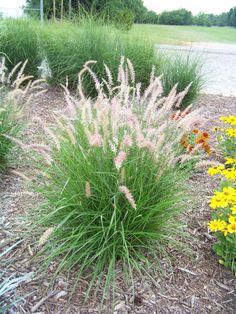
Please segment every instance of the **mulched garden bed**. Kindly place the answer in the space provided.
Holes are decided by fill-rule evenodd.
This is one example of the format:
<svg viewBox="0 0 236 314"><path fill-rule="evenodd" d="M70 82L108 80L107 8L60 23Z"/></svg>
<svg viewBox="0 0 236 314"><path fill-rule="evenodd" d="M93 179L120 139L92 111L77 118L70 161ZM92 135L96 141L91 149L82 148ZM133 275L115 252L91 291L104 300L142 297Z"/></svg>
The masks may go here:
<svg viewBox="0 0 236 314"><path fill-rule="evenodd" d="M172 254L173 270L168 269L167 263L163 262L162 266L166 270L165 274L157 276L154 283L149 279L137 275L134 279L134 287L127 287L123 282L121 273L117 275L120 283L117 298L117 303L113 312L109 306L104 306L102 313L188 313L219 313L224 314L236 313L236 279L232 272L228 271L219 264L218 257L212 252L212 245L216 239L207 232L207 223L210 218L210 211L207 202L217 185L217 180L208 176L206 172L207 168L202 168L189 181L191 192L194 197L186 206L186 210L183 216L188 234L187 244L192 250L192 257L187 257L174 249L168 248ZM1 176L0 181L0 253L15 244L18 244L6 254L0 258L0 269L2 273L3 279L13 274L20 276L38 271L41 257L35 257L38 249L36 240L32 239L21 241L22 219L39 200L38 196L29 191L21 178L12 172L13 170L25 173L32 171L28 166L24 166L23 157L20 164L17 159L17 165ZM51 281L56 267L52 263L47 276L33 277L10 293L4 301L9 303L13 301L20 301L7 312L12 313L77 313L98 313L99 293L96 300L91 299L85 307L82 303L84 293L82 288L87 286L87 278L82 279L76 291L76 295L69 302L70 292L73 286L73 275L69 278L64 275L60 274L51 286ZM211 95L202 95L195 105L203 109L203 119L201 129L209 132L213 136L212 128L220 124L217 118L222 115L233 115L236 111L236 98ZM62 93L56 90L50 90L36 101L32 103L30 107L26 108L28 120L36 115L50 123L53 112L63 109L64 103ZM29 124L25 132L25 140L40 137L41 129ZM133 288L135 292L134 297L132 292ZM212 155L211 159L218 157Z"/></svg>

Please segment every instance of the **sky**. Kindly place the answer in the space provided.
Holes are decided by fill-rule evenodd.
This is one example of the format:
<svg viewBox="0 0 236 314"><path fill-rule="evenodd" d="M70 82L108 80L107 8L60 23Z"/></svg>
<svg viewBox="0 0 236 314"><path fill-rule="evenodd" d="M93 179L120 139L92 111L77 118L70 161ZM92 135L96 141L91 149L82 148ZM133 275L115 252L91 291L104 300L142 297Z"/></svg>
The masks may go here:
<svg viewBox="0 0 236 314"><path fill-rule="evenodd" d="M228 10L236 5L236 0L177 0L143 0L146 7L149 9L159 13L165 10L173 10L181 8L185 8L189 10L194 14L201 12L218 14L220 13L230 11ZM6 15L10 15L15 16L22 14L21 13L20 7L25 4L25 0L0 0L0 11L4 12Z"/></svg>
<svg viewBox="0 0 236 314"><path fill-rule="evenodd" d="M156 12L159 13L165 10L173 10L181 8L185 8L189 10L194 14L196 14L200 12L218 14L224 12L228 12L230 8L231 8L236 6L236 0L143 0L144 3L147 8ZM2 0L0 0L1 3Z"/></svg>
<svg viewBox="0 0 236 314"><path fill-rule="evenodd" d="M5 14L3 15L18 16L22 14L21 6L25 4L25 0L0 0L0 12L2 12Z"/></svg>

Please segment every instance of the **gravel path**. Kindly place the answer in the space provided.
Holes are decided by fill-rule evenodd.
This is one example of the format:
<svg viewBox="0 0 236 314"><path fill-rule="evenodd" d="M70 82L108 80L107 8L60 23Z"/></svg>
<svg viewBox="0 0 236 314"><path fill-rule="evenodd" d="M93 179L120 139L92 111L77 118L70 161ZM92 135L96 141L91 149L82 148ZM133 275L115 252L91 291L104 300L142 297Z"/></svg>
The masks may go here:
<svg viewBox="0 0 236 314"><path fill-rule="evenodd" d="M200 57L204 63L203 69L203 73L206 80L206 84L204 90L206 93L213 94L221 94L227 96L231 95L236 97L236 45L225 44L203 43L193 43L190 45L185 46L169 45L161 45L157 47L166 52L172 55L172 54L177 53L186 56L188 55Z"/></svg>
<svg viewBox="0 0 236 314"><path fill-rule="evenodd" d="M197 201L186 204L187 210L182 218L186 224L186 230L189 234L188 244L194 253L192 257L187 258L172 248L170 252L173 257L173 272L168 267L168 263L162 262L167 274L155 277L155 284L147 278L138 276L134 278L135 288L135 298L132 297L132 287L124 285L122 277L118 272L119 290L117 296L118 302L114 313L109 306L104 307L102 313L107 314L111 313L170 314L180 314L184 313L197 314L201 313L224 314L232 314L236 312L236 280L232 273L224 268L218 263L218 259L212 251L213 237L207 233L207 224L210 212L207 205L207 201L217 184L217 180L210 178L206 175L206 169L201 169L188 181L192 192ZM87 283L87 279L81 280L75 297L68 302L74 275L68 276L61 274L52 285L51 282L56 264L51 264L48 276L40 276L22 284L11 294L7 297L5 301L21 299L20 303L15 307L13 313L25 314L35 312L44 314L77 314L98 313L99 296L97 300L90 300L89 305L85 307L82 303L83 290ZM29 192L26 188L23 181L11 173L7 173L0 178L0 252L19 241L22 228L21 216L27 214L35 203L39 202L37 196ZM35 255L38 251L37 244L33 238L17 245L0 259L0 269L3 270L6 278L11 274L15 273L19 276L37 271L39 267L39 258ZM212 127L218 124L217 119L222 114L231 114L236 111L236 98L205 95L196 104L203 108L205 121L201 128L211 131ZM64 104L61 92L50 91L44 95L28 109L28 118L37 115L50 123L53 110L61 110ZM40 136L40 129L29 127L26 132L25 139ZM27 172L31 169L15 168L17 170Z"/></svg>

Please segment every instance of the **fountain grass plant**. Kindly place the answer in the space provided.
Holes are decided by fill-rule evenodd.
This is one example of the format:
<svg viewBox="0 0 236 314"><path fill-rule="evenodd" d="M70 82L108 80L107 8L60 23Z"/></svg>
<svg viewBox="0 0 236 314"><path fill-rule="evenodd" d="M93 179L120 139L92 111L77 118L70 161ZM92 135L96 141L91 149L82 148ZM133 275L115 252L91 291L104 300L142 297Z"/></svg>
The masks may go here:
<svg viewBox="0 0 236 314"><path fill-rule="evenodd" d="M76 282L86 273L89 277L89 282L85 292L88 298L94 285L98 289L103 281L103 303L110 295L114 298L117 287L116 276L120 267L127 281L131 284L135 272L149 274L149 257L154 255L156 265L152 271L158 270L162 256L168 256L169 247L177 249L181 244L180 237L183 231L180 221L180 214L186 206L187 194L186 180L192 174L188 167L184 167L185 163L195 157L191 155L180 155L179 141L183 135L199 118L197 113L193 111L179 121L169 119L173 106L178 105L188 91L188 89L177 95L175 86L167 98L160 98L162 91L160 79L151 74L149 86L141 94L141 83L136 84L134 68L131 61L122 59L118 72L117 85L108 67L104 68L108 76L101 82L91 68L96 61L87 62L79 75L78 98L73 98L65 87L65 97L68 104L64 113L54 115L56 125L50 128L38 117L33 118L36 124L41 126L47 136L44 142L32 145L27 145L15 139L28 153L32 149L37 152L38 159L35 165L37 177L37 190L45 200L33 212L30 218L33 223L33 229L29 232L40 235L39 245L45 258L44 266L48 267L52 261L56 262L57 268L55 275L61 271L71 271L79 266ZM95 100L85 97L82 83L83 77L87 74L92 76L98 96Z"/></svg>
<svg viewBox="0 0 236 314"><path fill-rule="evenodd" d="M134 65L136 69L136 75L138 80L147 86L153 63L159 68L158 62L153 47L134 38L132 40L127 38L119 31L111 25L106 24L103 20L85 19L82 18L78 24L73 24L67 21L61 22L57 22L47 23L44 27L39 30L39 35L42 48L52 73L50 80L51 83L56 84L60 83L65 84L66 78L70 89L76 89L78 80L78 73L83 67L84 63L88 60L95 60L98 62L93 65L93 71L100 77L105 77L104 62L109 67L114 77L117 77L117 71L120 61L121 56L125 56L133 60ZM83 78L83 86L86 94L90 96L96 96L96 90L90 76L87 73Z"/></svg>
<svg viewBox="0 0 236 314"><path fill-rule="evenodd" d="M171 57L171 56L163 58L158 51L138 34L128 33L120 31L110 24L99 18L86 16L81 16L73 22L67 20L59 21L48 21L41 25L36 21L24 19L2 19L0 23L0 52L6 56L8 69L12 69L18 62L28 59L28 62L24 72L28 75L33 75L36 79L40 74L37 68L44 63L49 65L51 76L48 77L48 82L53 85L66 84L70 90L76 90L77 86L77 74L83 68L83 64L88 60L95 60L98 62L93 65L93 71L100 77L105 77L104 62L109 68L115 78L118 74L117 70L122 55L131 59L135 67L137 81L142 82L143 89L149 85L149 74L153 65L156 67L156 74L163 74L163 83L164 95L167 96L174 84L178 83L178 92L182 90L192 82L192 86L182 103L182 107L186 107L197 98L202 86L203 79L200 73L201 64L200 60L196 60ZM83 78L83 84L84 90L87 96L95 97L97 94L90 76L86 73Z"/></svg>
<svg viewBox="0 0 236 314"><path fill-rule="evenodd" d="M38 25L37 21L24 19L7 18L0 21L0 56L3 55L6 57L6 64L9 71L11 71L15 66L17 64L26 60L28 61L24 70L25 75L31 75L37 78L38 74L38 67L41 61L41 57L39 53L39 45L37 35L35 29Z"/></svg>
<svg viewBox="0 0 236 314"><path fill-rule="evenodd" d="M177 91L179 92L186 88L187 84L191 83L191 85L188 92L184 98L181 104L179 109L184 109L192 103L199 95L204 85L204 79L202 69L203 63L199 57L194 57L190 55L186 56L177 54L175 56L164 58L161 67L161 71L163 74L163 85L164 95L167 96L171 88L178 82Z"/></svg>
<svg viewBox="0 0 236 314"><path fill-rule="evenodd" d="M41 80L36 81L33 83L30 79L33 77L29 76L25 76L23 73L27 65L27 60L23 65L21 62L18 64L9 72L6 66L6 59L2 58L0 65L0 171L5 170L8 165L10 157L10 152L14 145L13 138L19 135L23 128L23 108L25 103L26 105L31 98L33 97L29 95L29 92L36 91L35 98L38 94L42 88L40 84Z"/></svg>

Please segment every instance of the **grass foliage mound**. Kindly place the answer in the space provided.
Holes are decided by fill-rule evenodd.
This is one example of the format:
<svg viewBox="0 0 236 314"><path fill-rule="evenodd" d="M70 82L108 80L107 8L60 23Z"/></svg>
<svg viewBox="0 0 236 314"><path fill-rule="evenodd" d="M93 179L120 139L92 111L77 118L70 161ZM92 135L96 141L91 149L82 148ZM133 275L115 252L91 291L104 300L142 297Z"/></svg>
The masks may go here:
<svg viewBox="0 0 236 314"><path fill-rule="evenodd" d="M204 84L204 80L202 72L202 63L199 57L193 57L189 54L188 56L178 55L174 56L170 59L171 58L163 58L163 63L161 67L161 71L163 74L163 81L162 79L163 85L164 95L167 96L171 88L177 83L177 91L180 92L184 89L191 83L189 90L182 102L179 109L184 109L191 104L194 99L199 95L202 88Z"/></svg>
<svg viewBox="0 0 236 314"><path fill-rule="evenodd" d="M6 64L8 69L11 70L20 62L28 61L24 71L25 75L31 75L37 78L38 72L38 67L41 61L41 57L39 53L39 45L35 28L37 26L37 22L21 19L10 19L0 19L0 57L2 53L6 58Z"/></svg>
<svg viewBox="0 0 236 314"><path fill-rule="evenodd" d="M31 76L25 76L23 73L27 66L27 62L19 63L9 72L6 66L6 59L2 58L0 65L0 74L1 72L0 81L0 171L5 170L5 169L9 163L10 158L12 161L12 156L9 154L14 145L14 138L19 135L24 125L23 120L23 107L34 97L39 95L42 91L41 80L38 80L33 82L30 80ZM33 97L31 92L35 92Z"/></svg>
<svg viewBox="0 0 236 314"><path fill-rule="evenodd" d="M180 213L185 206L186 194L186 180L190 174L189 167L184 167L186 155L180 155L179 141L183 135L198 118L194 111L178 122L169 119L173 107L182 100L187 91L177 94L174 88L166 99L160 99L162 87L159 79L151 74L150 83L145 92L141 93L140 84L135 84L135 73L131 61L122 59L118 72L120 81L114 86L112 74L107 67L106 89L110 90L110 97L104 91L104 79L101 83L91 69L95 62L87 62L79 75L78 98L73 98L65 88L65 95L67 102L66 112L62 115L55 115L55 128L49 128L38 116L33 119L41 126L49 137L44 143L33 144L38 153L39 159L36 165L40 178L39 192L43 195L45 201L33 215L33 222L37 221L34 230L41 231L39 245L46 250L46 262L48 266L51 261L57 261L58 269L70 271L74 266L79 265L78 278L89 271L90 275L90 284L87 288L87 296L93 284L99 285L105 273L104 298L111 285L116 290L117 266L121 267L127 279L132 280L134 270L146 273L149 265L148 255L153 255L157 264L162 254L167 255L167 247L178 247L178 242L182 229L177 222ZM99 97L93 101L85 96L82 86L83 76L88 74L92 76Z"/></svg>

